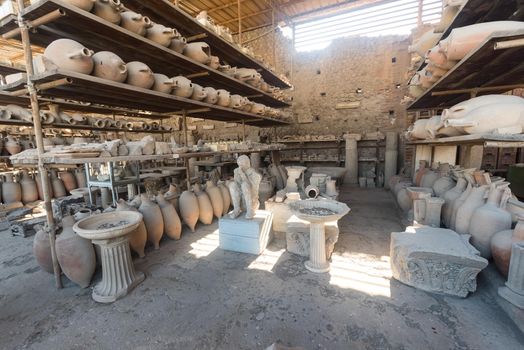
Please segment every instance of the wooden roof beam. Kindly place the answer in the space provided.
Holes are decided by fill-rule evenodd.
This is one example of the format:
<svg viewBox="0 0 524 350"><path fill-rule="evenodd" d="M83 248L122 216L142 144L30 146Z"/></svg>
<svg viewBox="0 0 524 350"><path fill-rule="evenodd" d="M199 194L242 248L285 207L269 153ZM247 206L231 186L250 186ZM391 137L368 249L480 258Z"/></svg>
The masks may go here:
<svg viewBox="0 0 524 350"><path fill-rule="evenodd" d="M253 17L269 12L273 11L271 10L273 9L269 8L267 9L266 9L249 14L240 17L241 20L248 18ZM233 19L219 23L217 24L219 25L223 25L235 22L238 22L239 19L237 18L233 18Z"/></svg>

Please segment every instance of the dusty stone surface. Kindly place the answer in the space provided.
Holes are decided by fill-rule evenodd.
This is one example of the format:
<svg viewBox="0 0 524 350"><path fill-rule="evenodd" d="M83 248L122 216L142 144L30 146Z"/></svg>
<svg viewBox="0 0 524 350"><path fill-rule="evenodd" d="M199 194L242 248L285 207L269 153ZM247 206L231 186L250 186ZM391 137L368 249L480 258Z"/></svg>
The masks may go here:
<svg viewBox="0 0 524 350"><path fill-rule="evenodd" d="M383 190L342 189L341 201L348 201L353 211L339 222L340 236L332 257L330 273L320 275L307 272L303 264L305 259L286 252L284 241L274 241L260 257L219 250L217 225L200 226L194 234L186 228L180 241L163 240L159 251L147 247L145 259L135 260L136 268L146 273L146 280L127 296L110 305L99 305L92 300L89 289L82 290L67 281L63 290L55 290L52 276L38 268L31 251L32 240L0 233L0 348L5 349L213 349L263 349L277 341L286 346L300 346L310 350L319 349L497 349L512 350L523 349L524 338L497 305L482 285L466 299L430 294L407 286L391 278L389 263L389 232L403 230L391 197Z"/></svg>

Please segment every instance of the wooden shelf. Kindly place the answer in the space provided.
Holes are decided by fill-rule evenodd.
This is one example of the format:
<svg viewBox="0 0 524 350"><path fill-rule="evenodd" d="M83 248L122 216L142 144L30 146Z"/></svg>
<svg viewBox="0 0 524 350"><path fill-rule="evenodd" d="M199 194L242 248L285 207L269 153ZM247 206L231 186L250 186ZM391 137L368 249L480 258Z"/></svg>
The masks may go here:
<svg viewBox="0 0 524 350"><path fill-rule="evenodd" d="M212 86L216 88L224 88L235 94L240 94L253 100L271 107L289 107L288 103L276 99L272 95L200 63L194 61L172 50L102 19L95 15L68 4L55 0L42 0L26 8L23 12L24 19L30 21L56 10L62 10L65 14L54 21L39 27L31 33L31 43L44 47L53 41L60 38L68 38L78 41L94 52L108 50L113 51L126 62L139 61L146 63L155 72L165 74L169 76L199 74L200 76L191 78L191 80L203 86ZM15 21L11 16L0 21L0 35L18 27Z"/></svg>
<svg viewBox="0 0 524 350"><path fill-rule="evenodd" d="M466 135L428 140L419 140L407 142L407 145L432 145L436 146L440 145L444 146L453 145L470 144L482 145L485 147L512 148L517 148L524 147L524 134L514 135L504 135L482 134L478 134L476 135Z"/></svg>
<svg viewBox="0 0 524 350"><path fill-rule="evenodd" d="M279 140L276 142L281 143L315 143L334 142L339 143L345 141L342 139L335 139L333 140Z"/></svg>
<svg viewBox="0 0 524 350"><path fill-rule="evenodd" d="M136 0L125 0L124 5L129 9L147 16L153 21L163 24L169 27L174 27L185 36L188 37L201 34L206 37L198 40L206 42L210 45L213 53L232 66L251 68L257 69L264 79L268 84L282 88L290 88L289 84L285 82L274 73L257 60L246 55L235 45L225 40L207 28L203 26L192 17L170 2L165 0L150 0L146 1Z"/></svg>
<svg viewBox="0 0 524 350"><path fill-rule="evenodd" d="M240 110L222 107L155 91L141 88L122 83L115 82L83 74L72 72L51 71L32 77L33 82L37 84L67 78L70 83L41 91L40 94L44 97L71 99L82 102L98 101L98 103L114 107L121 107L131 109L146 110L159 113L180 113L182 109L188 112L189 116L220 121L231 122L245 121L245 124L259 126L285 125L289 122L244 112ZM20 81L0 87L5 91L14 91L24 88L25 82Z"/></svg>
<svg viewBox="0 0 524 350"><path fill-rule="evenodd" d="M440 95L435 95L436 93L451 92L458 90L524 84L524 50L524 46L505 49L495 49L495 43L524 38L524 31L517 33L512 34L505 32L495 33L476 49L457 64L445 75L409 106L408 110L439 108L450 107L471 97L469 91ZM497 90L492 92L499 93L512 90L509 88L505 90ZM479 95L489 93L480 91Z"/></svg>
<svg viewBox="0 0 524 350"><path fill-rule="evenodd" d="M160 130L132 130L120 128L98 128L88 125L81 125L59 124L42 124L42 129L62 129L85 130L97 131L118 132L123 132L150 133L156 133L160 134L165 133L169 133L172 131ZM33 127L33 123L17 120L0 120L0 125L13 126L22 126Z"/></svg>

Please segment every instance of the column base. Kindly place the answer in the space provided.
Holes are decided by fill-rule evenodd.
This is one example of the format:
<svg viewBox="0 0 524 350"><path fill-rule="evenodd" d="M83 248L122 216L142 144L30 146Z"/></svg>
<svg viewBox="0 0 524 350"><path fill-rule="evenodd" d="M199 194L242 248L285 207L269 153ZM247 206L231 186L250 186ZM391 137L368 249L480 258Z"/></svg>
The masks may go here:
<svg viewBox="0 0 524 350"><path fill-rule="evenodd" d="M121 298L125 296L130 292L138 285L145 280L145 276L143 272L139 271L135 271L136 279L128 285L122 288L115 293L110 295L101 294L101 290L105 288L104 284L101 280L93 289L92 296L93 300L100 303L112 303Z"/></svg>
<svg viewBox="0 0 524 350"><path fill-rule="evenodd" d="M308 270L315 273L324 273L329 272L330 268L330 266L329 262L323 263L315 263L309 260L304 263L304 264L307 270Z"/></svg>
<svg viewBox="0 0 524 350"><path fill-rule="evenodd" d="M519 294L515 292L509 288L505 286L504 287L500 287L498 290L498 294L507 301L521 309L524 309L524 295Z"/></svg>

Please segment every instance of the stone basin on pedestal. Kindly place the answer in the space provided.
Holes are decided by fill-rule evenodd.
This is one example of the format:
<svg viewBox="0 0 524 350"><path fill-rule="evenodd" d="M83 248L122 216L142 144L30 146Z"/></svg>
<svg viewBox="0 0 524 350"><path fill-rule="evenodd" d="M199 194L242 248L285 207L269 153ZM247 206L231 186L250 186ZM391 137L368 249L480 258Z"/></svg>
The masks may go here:
<svg viewBox="0 0 524 350"><path fill-rule="evenodd" d="M414 221L421 224L424 219L426 206L425 205L425 198L431 197L433 191L431 188L421 187L407 187L406 189L408 196L412 202L410 213L407 214L411 217L412 216Z"/></svg>
<svg viewBox="0 0 524 350"><path fill-rule="evenodd" d="M289 192L296 192L298 191L298 187L296 182L302 175L307 168L303 166L287 166L284 168L286 168L288 175L286 186L286 191Z"/></svg>
<svg viewBox="0 0 524 350"><path fill-rule="evenodd" d="M101 251L102 275L102 279L93 289L92 296L95 301L102 303L111 303L126 295L135 287L144 280L145 276L142 272L136 272L133 265L130 252L127 235L138 227L143 218L142 213L131 211L116 211L90 216L79 221L74 225L73 229L79 236L92 241L92 243L99 246Z"/></svg>
<svg viewBox="0 0 524 350"><path fill-rule="evenodd" d="M294 215L300 219L310 223L310 255L309 260L305 262L305 267L310 271L317 273L329 272L330 266L326 258L325 239L325 223L337 221L348 213L350 209L346 204L331 200L318 200L302 200L290 203L289 206Z"/></svg>

